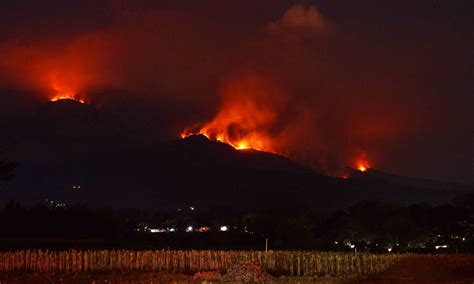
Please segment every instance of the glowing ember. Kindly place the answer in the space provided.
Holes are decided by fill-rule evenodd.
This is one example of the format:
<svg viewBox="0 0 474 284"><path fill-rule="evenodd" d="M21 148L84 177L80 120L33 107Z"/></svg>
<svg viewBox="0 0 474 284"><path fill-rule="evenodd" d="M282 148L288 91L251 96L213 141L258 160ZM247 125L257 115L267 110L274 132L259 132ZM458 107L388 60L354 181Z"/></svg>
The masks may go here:
<svg viewBox="0 0 474 284"><path fill-rule="evenodd" d="M236 146L235 148L239 150L247 149L251 148L247 145L249 144L245 141L240 141Z"/></svg>
<svg viewBox="0 0 474 284"><path fill-rule="evenodd" d="M363 162L359 162L357 166L357 169L362 172L368 171L367 170L369 167L366 161L361 161Z"/></svg>
<svg viewBox="0 0 474 284"><path fill-rule="evenodd" d="M54 102L68 100L74 101L82 104L86 104L86 101L82 99L76 98L74 96L66 95L59 95L61 96L56 96L50 99L51 102Z"/></svg>
<svg viewBox="0 0 474 284"><path fill-rule="evenodd" d="M181 133L181 138L183 139L192 135L202 135L211 140L213 140L228 144L229 145L238 150L242 150L253 149L263 151L272 152L272 150L264 147L264 142L259 140L255 138L248 139L237 139L233 140L228 138L226 134L212 135L205 132L201 129L202 130L194 132L186 130Z"/></svg>

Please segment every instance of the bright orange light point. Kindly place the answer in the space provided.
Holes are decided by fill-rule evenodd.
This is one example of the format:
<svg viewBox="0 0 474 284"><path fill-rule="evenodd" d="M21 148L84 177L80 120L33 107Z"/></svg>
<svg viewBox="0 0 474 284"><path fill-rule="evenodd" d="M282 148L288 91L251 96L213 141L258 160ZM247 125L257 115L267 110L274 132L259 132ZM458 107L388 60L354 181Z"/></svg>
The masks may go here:
<svg viewBox="0 0 474 284"><path fill-rule="evenodd" d="M357 167L356 167L359 171L364 172L365 172L369 169L369 165L368 165L367 161L360 161L357 163Z"/></svg>
<svg viewBox="0 0 474 284"><path fill-rule="evenodd" d="M248 149L250 148L246 142L244 141L239 142L235 147L238 150L243 150Z"/></svg>
<svg viewBox="0 0 474 284"><path fill-rule="evenodd" d="M359 170L363 172L364 172L368 169L363 165L359 165L358 167L358 171Z"/></svg>

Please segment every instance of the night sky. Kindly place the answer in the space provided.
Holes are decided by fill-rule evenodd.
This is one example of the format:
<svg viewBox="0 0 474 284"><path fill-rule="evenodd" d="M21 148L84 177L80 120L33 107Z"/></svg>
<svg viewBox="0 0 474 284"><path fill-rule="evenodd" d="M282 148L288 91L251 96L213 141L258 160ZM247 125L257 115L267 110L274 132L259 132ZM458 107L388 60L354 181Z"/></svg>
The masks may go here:
<svg viewBox="0 0 474 284"><path fill-rule="evenodd" d="M50 1L21 1L3 1L0 5L0 121L2 155L19 163L17 180L32 178L24 168L47 167L68 153L80 155L99 149L137 149L179 138L181 131L233 115L246 117L226 124L234 132L256 133L271 144L271 150L328 174L335 174L345 166L355 167L361 158L372 167L396 174L467 183L473 183L474 104L473 97L474 10L470 7L471 1L217 1ZM54 119L69 119L67 114L51 115L49 100L62 93L86 100L88 109L101 119L88 125L63 125ZM58 128L46 129L39 121L55 124ZM60 166L55 172L68 171L67 166ZM47 177L42 176L41 183L47 183ZM30 185L38 184L33 178Z"/></svg>

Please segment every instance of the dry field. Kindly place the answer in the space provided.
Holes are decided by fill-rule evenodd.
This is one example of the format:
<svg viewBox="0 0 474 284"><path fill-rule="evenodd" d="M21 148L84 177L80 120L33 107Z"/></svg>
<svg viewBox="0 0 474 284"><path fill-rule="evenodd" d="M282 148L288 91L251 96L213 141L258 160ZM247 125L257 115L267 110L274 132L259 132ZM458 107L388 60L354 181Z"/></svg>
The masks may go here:
<svg viewBox="0 0 474 284"><path fill-rule="evenodd" d="M389 265L377 271L362 273L337 273L337 254L342 260L341 253L335 253L305 252L299 256L313 254L319 256L325 256L335 262L333 274L295 275L291 276L287 273L269 271L273 279L264 283L398 283L474 283L474 255L400 255ZM105 269L90 271L65 271L20 269L0 272L0 283L124 283L203 283L193 280L193 271L188 272L154 271L130 267L130 269L111 270ZM295 266L297 270L298 261L296 256ZM369 255L375 257L380 257L383 255ZM304 252L286 252L296 254ZM252 256L259 255L247 253ZM317 265L317 261L312 264ZM333 263L329 261L325 263Z"/></svg>
<svg viewBox="0 0 474 284"><path fill-rule="evenodd" d="M365 275L382 271L404 256L396 254L382 254L331 252L305 251L217 251L209 250L173 251L169 250L139 251L113 250L63 251L24 250L0 253L0 272L30 271L37 272L84 272L107 271L141 271L183 273L188 274L203 271L218 271L223 272L229 269L233 264L243 262L257 262L267 271L275 275L295 276L299 277L328 276Z"/></svg>

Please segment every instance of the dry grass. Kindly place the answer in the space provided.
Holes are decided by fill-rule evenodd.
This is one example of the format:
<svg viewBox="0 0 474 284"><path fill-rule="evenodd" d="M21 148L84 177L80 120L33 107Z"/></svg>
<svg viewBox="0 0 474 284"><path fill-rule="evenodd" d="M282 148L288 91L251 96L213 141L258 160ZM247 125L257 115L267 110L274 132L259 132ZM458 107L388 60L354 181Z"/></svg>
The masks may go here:
<svg viewBox="0 0 474 284"><path fill-rule="evenodd" d="M0 253L0 272L23 271L48 272L78 272L101 271L156 271L176 273L193 273L199 271L209 271L213 270L224 272L233 264L245 261L258 261L266 271L278 276L282 275L299 277L364 275L382 271L404 256L395 254L380 255L364 253L334 253L311 251L271 251L267 252L257 251L171 251L167 250L153 251L108 251L104 250L98 251L55 251L28 250Z"/></svg>
<svg viewBox="0 0 474 284"><path fill-rule="evenodd" d="M271 281L265 282L274 284L293 283L316 283L331 284L354 283L474 283L474 255L406 255L385 270L377 273L360 275L356 274L336 276L281 276L275 275ZM114 270L110 271L70 272L42 272L26 271L0 272L0 283L27 283L105 283L146 283L150 284L163 283L199 283L192 280L192 274L128 270L126 269L121 271Z"/></svg>

